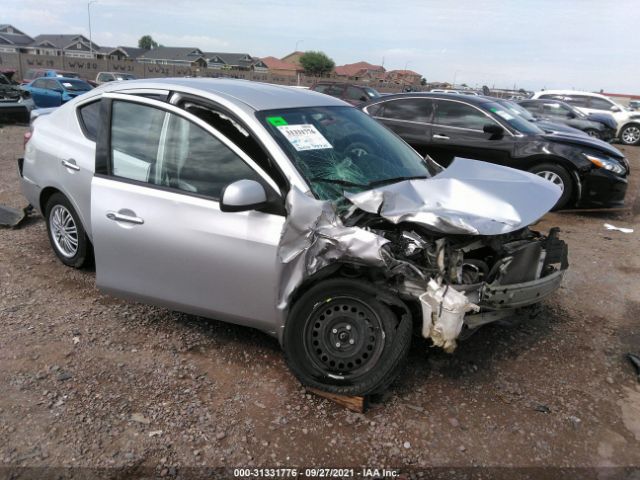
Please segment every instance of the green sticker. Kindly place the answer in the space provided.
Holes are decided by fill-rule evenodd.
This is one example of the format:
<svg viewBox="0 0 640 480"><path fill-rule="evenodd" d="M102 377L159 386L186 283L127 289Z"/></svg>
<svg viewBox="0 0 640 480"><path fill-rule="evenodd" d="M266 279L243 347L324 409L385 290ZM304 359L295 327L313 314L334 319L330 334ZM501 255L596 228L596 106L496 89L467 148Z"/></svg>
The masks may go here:
<svg viewBox="0 0 640 480"><path fill-rule="evenodd" d="M274 126L281 126L288 125L287 121L282 117L280 116L276 116L274 117L267 117L267 121Z"/></svg>

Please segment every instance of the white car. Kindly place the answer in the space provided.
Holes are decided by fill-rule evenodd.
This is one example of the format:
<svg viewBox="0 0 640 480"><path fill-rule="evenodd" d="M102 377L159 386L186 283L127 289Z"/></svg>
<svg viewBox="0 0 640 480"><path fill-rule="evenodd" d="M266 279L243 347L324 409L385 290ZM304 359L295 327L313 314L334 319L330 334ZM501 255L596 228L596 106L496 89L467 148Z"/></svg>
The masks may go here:
<svg viewBox="0 0 640 480"><path fill-rule="evenodd" d="M551 99L564 101L586 114L605 112L611 114L617 123L617 136L623 144L630 145L640 145L640 113L631 110L615 102L604 95L590 92L569 90L547 90L534 93L532 99Z"/></svg>

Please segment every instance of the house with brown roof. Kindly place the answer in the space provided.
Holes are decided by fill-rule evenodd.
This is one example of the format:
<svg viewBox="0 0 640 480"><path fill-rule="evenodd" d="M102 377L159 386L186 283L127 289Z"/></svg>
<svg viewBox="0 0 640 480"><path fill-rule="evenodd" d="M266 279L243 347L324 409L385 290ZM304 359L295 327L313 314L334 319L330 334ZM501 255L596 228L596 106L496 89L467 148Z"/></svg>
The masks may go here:
<svg viewBox="0 0 640 480"><path fill-rule="evenodd" d="M300 66L293 63L287 62L272 56L261 58L262 61L267 67L272 74L290 76L295 76L299 73L303 73L303 68Z"/></svg>
<svg viewBox="0 0 640 480"><path fill-rule="evenodd" d="M374 65L364 61L335 67L335 73L337 77L342 77L350 80L373 81L383 79L386 71L382 65Z"/></svg>
<svg viewBox="0 0 640 480"><path fill-rule="evenodd" d="M397 84L410 85L419 85L423 75L411 70L393 70L386 73L387 81L391 81Z"/></svg>
<svg viewBox="0 0 640 480"><path fill-rule="evenodd" d="M281 58L281 60L290 63L300 66L301 66L300 62L300 58L304 55L305 52L301 51L295 51Z"/></svg>

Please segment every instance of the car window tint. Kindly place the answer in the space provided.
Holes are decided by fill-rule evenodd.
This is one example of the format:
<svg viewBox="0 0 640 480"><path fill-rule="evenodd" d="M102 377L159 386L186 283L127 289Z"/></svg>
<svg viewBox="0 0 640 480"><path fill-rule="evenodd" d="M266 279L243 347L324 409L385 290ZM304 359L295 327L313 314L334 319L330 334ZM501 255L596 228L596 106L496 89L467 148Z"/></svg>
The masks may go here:
<svg viewBox="0 0 640 480"><path fill-rule="evenodd" d="M401 99L399 100L392 100L384 103L384 111L381 115L385 118L400 120L423 122L429 123L432 111L432 104L431 100L425 99Z"/></svg>
<svg viewBox="0 0 640 480"><path fill-rule="evenodd" d="M614 105L610 102L604 99L599 98L595 97L591 97L589 103L589 108L601 110L610 110Z"/></svg>
<svg viewBox="0 0 640 480"><path fill-rule="evenodd" d="M544 113L551 116L562 118L566 118L570 112L568 108L561 104L552 102L544 103Z"/></svg>
<svg viewBox="0 0 640 480"><path fill-rule="evenodd" d="M533 114L537 114L541 112L540 104L536 102L521 102L520 105L526 109L531 113Z"/></svg>
<svg viewBox="0 0 640 480"><path fill-rule="evenodd" d="M325 92L329 86L327 85L316 85L314 88L314 90L321 93L325 93Z"/></svg>
<svg viewBox="0 0 640 480"><path fill-rule="evenodd" d="M459 102L439 100L438 99L434 123L440 125L479 130L483 129L484 125L492 123L488 117L476 109L468 105Z"/></svg>
<svg viewBox="0 0 640 480"><path fill-rule="evenodd" d="M34 81L32 86L35 88L46 88L46 84L44 80L40 79Z"/></svg>
<svg viewBox="0 0 640 480"><path fill-rule="evenodd" d="M57 81L48 79L48 80L43 81L45 82L45 88L52 90L61 90L62 88L58 82Z"/></svg>
<svg viewBox="0 0 640 480"><path fill-rule="evenodd" d="M121 101L114 101L112 108L111 141L111 154L112 166L111 171L114 176L145 182L149 181L149 176L152 167L156 162L162 126L165 116L165 112L152 107Z"/></svg>
<svg viewBox="0 0 640 480"><path fill-rule="evenodd" d="M183 118L169 113L168 134L162 150L163 155L153 173L153 177L150 181L157 184L218 199L224 187L235 181L243 179L261 180L257 173L227 146L215 137L197 125Z"/></svg>
<svg viewBox="0 0 640 480"><path fill-rule="evenodd" d="M369 115L374 116L382 116L383 114L383 107L384 103L379 103L377 104L371 105L367 107L366 106L366 111Z"/></svg>
<svg viewBox="0 0 640 480"><path fill-rule="evenodd" d="M98 124L100 109L100 101L96 101L82 106L78 110L80 120L85 136L92 141L96 141Z"/></svg>
<svg viewBox="0 0 640 480"><path fill-rule="evenodd" d="M368 98L366 94L362 89L352 86L348 86L345 93L345 98L352 100L361 101L366 101Z"/></svg>
<svg viewBox="0 0 640 480"><path fill-rule="evenodd" d="M580 95L573 95L569 96L557 98L558 100L562 100L576 107L587 107L588 103L589 97Z"/></svg>

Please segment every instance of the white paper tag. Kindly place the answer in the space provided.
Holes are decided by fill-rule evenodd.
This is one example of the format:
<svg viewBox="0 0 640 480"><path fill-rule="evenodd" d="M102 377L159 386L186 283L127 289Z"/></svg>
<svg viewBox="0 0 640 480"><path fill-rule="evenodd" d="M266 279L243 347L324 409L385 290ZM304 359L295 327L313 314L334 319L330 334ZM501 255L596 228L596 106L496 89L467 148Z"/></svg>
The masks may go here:
<svg viewBox="0 0 640 480"><path fill-rule="evenodd" d="M514 117L510 114L507 112L503 110L495 110L494 113L495 113L504 119L508 121L508 120L512 120Z"/></svg>
<svg viewBox="0 0 640 480"><path fill-rule="evenodd" d="M63 86L68 88L72 87L72 84L68 82L63 82L62 84Z"/></svg>
<svg viewBox="0 0 640 480"><path fill-rule="evenodd" d="M279 130L297 151L315 150L333 148L333 147L319 131L311 124L301 124L297 125L285 125L277 127Z"/></svg>

